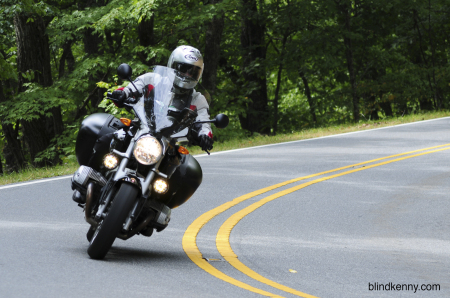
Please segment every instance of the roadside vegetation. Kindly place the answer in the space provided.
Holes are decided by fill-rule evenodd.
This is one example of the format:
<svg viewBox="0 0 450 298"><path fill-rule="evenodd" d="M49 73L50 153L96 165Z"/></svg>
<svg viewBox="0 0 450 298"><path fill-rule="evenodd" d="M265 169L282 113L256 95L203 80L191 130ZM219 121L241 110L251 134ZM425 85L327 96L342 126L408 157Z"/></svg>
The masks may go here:
<svg viewBox="0 0 450 298"><path fill-rule="evenodd" d="M107 92L129 83L117 78L116 69L122 63L128 63L133 69L133 78L150 71L153 65L166 65L171 52L178 46L189 45L200 49L205 61L201 82L195 88L210 101L210 115L224 113L231 118L228 129L214 131L215 151L289 141L445 116L450 107L450 38L450 2L437 0L421 1L392 0L362 1L326 0L322 1L222 0L0 0L0 175L5 183L69 174L76 168L75 139L83 119L94 113L108 113L118 116L130 117L124 109L119 109L105 97ZM201 152L192 148L193 153Z"/></svg>
<svg viewBox="0 0 450 298"><path fill-rule="evenodd" d="M450 116L450 111L442 111L419 114L407 115L402 117L385 119L373 121L361 121L356 124L345 124L306 129L301 131L284 134L278 134L274 136L260 135L255 134L251 137L232 139L222 142L215 142L213 152L214 152L258 146L320 137L344 133L371 129L432 119ZM35 168L33 167L24 168L23 170L0 176L0 185L2 185L39 179L73 174L79 166L73 158L66 160L63 164L52 167ZM188 147L190 153L194 155L203 153L199 147Z"/></svg>

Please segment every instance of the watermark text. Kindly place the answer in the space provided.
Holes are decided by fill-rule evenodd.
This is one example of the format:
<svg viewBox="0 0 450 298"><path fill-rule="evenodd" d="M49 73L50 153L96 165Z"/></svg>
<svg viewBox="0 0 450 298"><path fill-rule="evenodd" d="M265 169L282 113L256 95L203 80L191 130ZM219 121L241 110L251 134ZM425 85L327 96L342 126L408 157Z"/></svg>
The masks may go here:
<svg viewBox="0 0 450 298"><path fill-rule="evenodd" d="M386 283L377 283L379 282L371 283L369 281L368 286L369 291L411 291L415 293L422 291L440 291L440 284L402 284L390 282Z"/></svg>

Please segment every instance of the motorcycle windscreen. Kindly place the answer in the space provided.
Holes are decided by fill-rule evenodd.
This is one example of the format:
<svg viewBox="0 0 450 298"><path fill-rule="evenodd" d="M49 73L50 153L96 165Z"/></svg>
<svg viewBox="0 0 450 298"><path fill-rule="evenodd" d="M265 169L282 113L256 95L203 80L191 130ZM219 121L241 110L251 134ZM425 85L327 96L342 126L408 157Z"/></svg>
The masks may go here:
<svg viewBox="0 0 450 298"><path fill-rule="evenodd" d="M154 80L154 88L153 90L154 94L154 98L153 102L154 106L153 111L155 119L156 132L159 132L163 129L169 127L173 125L172 121L168 117L168 110L174 96L172 90L175 77L175 74L173 69L162 66L156 66L153 68ZM148 117L151 115L147 115Z"/></svg>

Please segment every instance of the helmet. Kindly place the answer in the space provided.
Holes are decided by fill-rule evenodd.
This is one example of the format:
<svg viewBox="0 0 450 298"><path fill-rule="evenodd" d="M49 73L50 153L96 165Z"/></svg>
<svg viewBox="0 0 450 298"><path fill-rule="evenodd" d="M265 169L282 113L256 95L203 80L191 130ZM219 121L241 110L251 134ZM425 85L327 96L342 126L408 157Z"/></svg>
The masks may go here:
<svg viewBox="0 0 450 298"><path fill-rule="evenodd" d="M199 50L193 47L184 45L176 48L172 53L169 58L167 67L170 68L175 69L175 77L174 84L180 88L187 89L193 89L201 78L204 66L203 58Z"/></svg>

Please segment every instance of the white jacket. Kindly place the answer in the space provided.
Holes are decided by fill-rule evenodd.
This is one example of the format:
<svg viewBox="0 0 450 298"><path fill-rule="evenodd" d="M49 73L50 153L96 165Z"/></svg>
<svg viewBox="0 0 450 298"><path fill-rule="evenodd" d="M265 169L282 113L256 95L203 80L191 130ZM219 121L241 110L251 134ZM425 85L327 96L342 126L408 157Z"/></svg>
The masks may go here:
<svg viewBox="0 0 450 298"><path fill-rule="evenodd" d="M209 110L209 106L207 101L205 97L199 92L193 90L191 105L191 109L197 109L198 115L196 119L198 121L206 121L210 120ZM155 85L154 78L155 80L155 73L147 73L138 77L137 77L134 83L138 90L143 90L145 86L150 85ZM209 123L203 123L199 135L207 135L212 138L212 132L211 127ZM123 89L129 97L133 90L135 90L131 83Z"/></svg>

